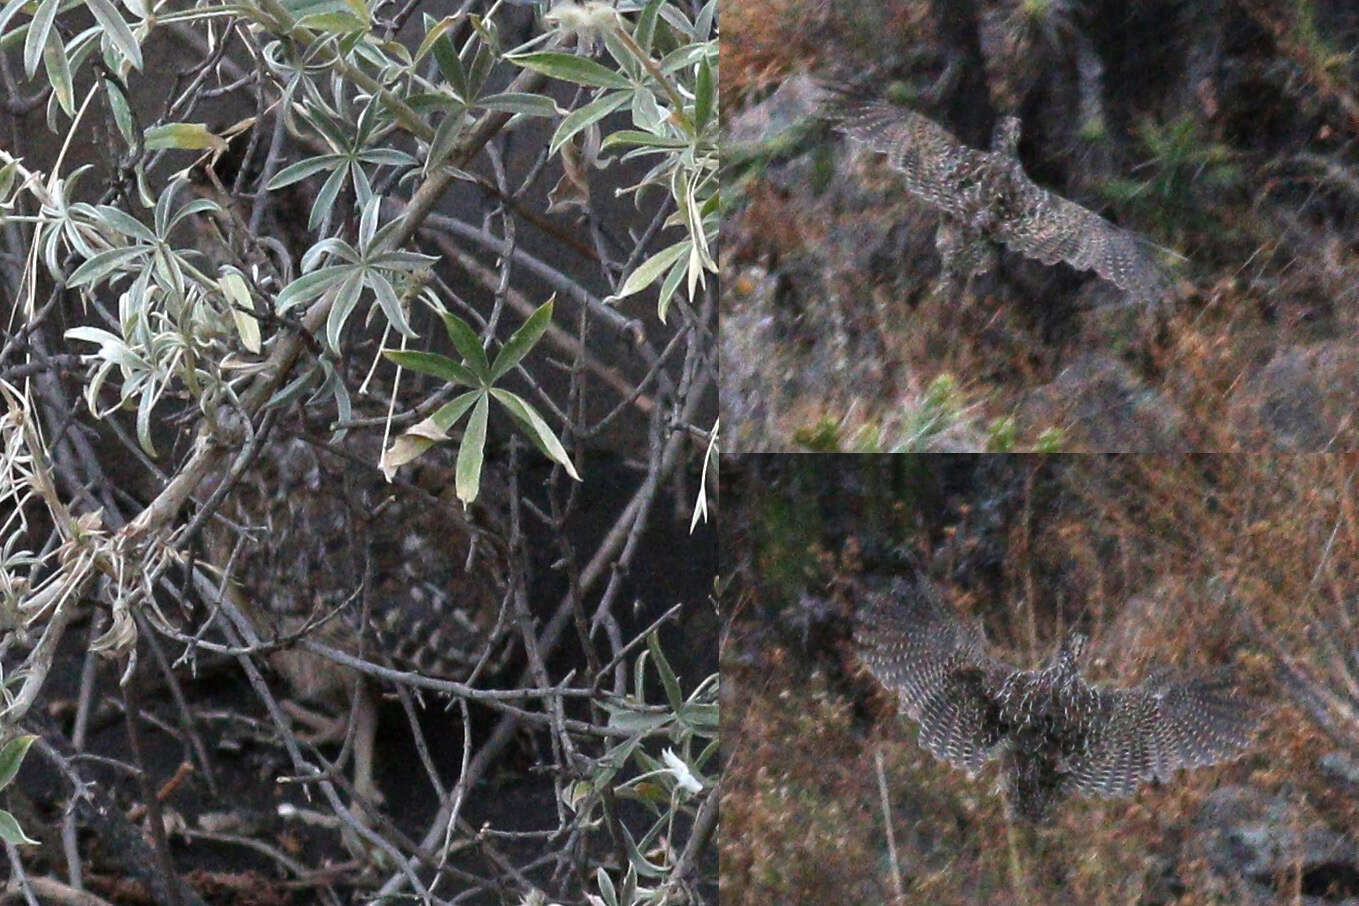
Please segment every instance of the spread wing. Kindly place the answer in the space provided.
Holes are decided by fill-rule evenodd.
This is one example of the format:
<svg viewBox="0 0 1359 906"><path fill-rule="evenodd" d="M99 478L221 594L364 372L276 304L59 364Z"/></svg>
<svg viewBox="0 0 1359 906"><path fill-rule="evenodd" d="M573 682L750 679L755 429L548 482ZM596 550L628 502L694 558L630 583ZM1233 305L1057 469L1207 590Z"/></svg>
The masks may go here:
<svg viewBox="0 0 1359 906"><path fill-rule="evenodd" d="M1155 257L1153 245L1078 204L1036 185L1025 175L1017 157L998 151L982 151L965 146L953 134L923 115L896 105L880 102L855 102L845 89L826 88L833 95L826 114L838 130L866 148L885 155L890 165L901 172L908 191L966 224L989 224L988 233L1015 251L1050 265L1062 260L1077 270L1091 270L1138 300L1152 301L1163 297L1171 285Z"/></svg>
<svg viewBox="0 0 1359 906"><path fill-rule="evenodd" d="M1165 674L1131 689L1098 690L1097 716L1091 723L1084 751L1069 757L1067 785L1086 795L1114 798L1131 795L1142 781L1170 779L1176 769L1197 767L1229 760L1241 754L1251 741L1258 720L1251 702L1233 693L1227 675L1172 680Z"/></svg>
<svg viewBox="0 0 1359 906"><path fill-rule="evenodd" d="M901 107L881 102L861 103L842 101L827 112L836 129L871 151L886 154L889 165L901 172L907 189L928 203L956 217L970 218L968 187L976 182L975 172L986 163L986 155L961 143L952 133L926 117Z"/></svg>
<svg viewBox="0 0 1359 906"><path fill-rule="evenodd" d="M895 580L888 589L866 592L857 617L856 639L862 647L861 658L882 685L898 694L902 711L920 724L920 744L936 756L974 774L993 754L1003 735L993 691L1010 668L985 655L985 640L980 625L963 625L945 608L934 586L921 576L913 580Z"/></svg>
<svg viewBox="0 0 1359 906"><path fill-rule="evenodd" d="M1138 300L1153 301L1162 297L1171 288L1168 279L1154 257L1154 246L1137 236L1116 226L1097 214L1033 183L1024 175L1016 162L1012 168L1017 214L997 218L995 236L1013 250L1047 264L1063 261L1078 270L1091 270Z"/></svg>

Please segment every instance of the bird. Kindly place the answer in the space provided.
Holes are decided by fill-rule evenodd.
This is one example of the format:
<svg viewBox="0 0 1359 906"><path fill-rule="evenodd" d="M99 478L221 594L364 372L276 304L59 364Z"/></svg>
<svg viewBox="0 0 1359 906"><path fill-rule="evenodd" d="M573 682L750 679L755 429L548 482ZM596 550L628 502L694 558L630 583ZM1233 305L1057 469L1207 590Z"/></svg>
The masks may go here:
<svg viewBox="0 0 1359 906"><path fill-rule="evenodd" d="M333 447L274 431L265 440L257 458L226 495L216 516L204 525L207 559L224 573L226 591L265 642L278 645L266 658L289 692L284 710L312 731L303 737L314 743L340 741L348 730L349 704L355 704L354 789L367 803L383 801L372 775L378 712L374 684L354 671L295 644L303 636L379 664L442 679L465 681L484 656L484 672L503 669L508 647L497 628L508 575L505 535L493 512L479 511L476 520L452 499L452 470L422 461L400 487L387 484L376 467L378 446L355 436ZM216 475L203 487L209 495L225 475Z"/></svg>
<svg viewBox="0 0 1359 906"><path fill-rule="evenodd" d="M853 89L824 83L822 90L824 117L857 144L885 156L889 165L902 174L907 191L942 213L935 240L947 271L969 277L989 271L995 265L997 244L1049 265L1064 261L1076 270L1090 270L1125 292L1132 301L1153 302L1167 295L1171 283L1152 252L1156 248L1143 238L1118 227L1096 213L1029 180L1017 153L1022 124L1015 116L1002 116L996 123L989 152L969 147L938 123L913 110L887 102L857 100Z"/></svg>
<svg viewBox="0 0 1359 906"><path fill-rule="evenodd" d="M1111 799L1131 796L1146 781L1170 781L1177 770L1214 764L1237 757L1250 745L1258 721L1255 703L1233 693L1230 678L1224 674L1187 675L1163 668L1154 671L1141 684L1126 688L1108 688L1090 683L1080 673L1079 662L1088 640L1082 632L1069 633L1041 669L1021 670L991 655L980 622L963 622L945 603L937 588L922 574L909 579L897 578L886 586L859 588L855 635L862 661L876 680L899 697L900 710L919 725L919 744L939 759L975 777L989 760L1000 760L1000 787L1009 817L1036 825L1050 820L1057 805L1071 794Z"/></svg>

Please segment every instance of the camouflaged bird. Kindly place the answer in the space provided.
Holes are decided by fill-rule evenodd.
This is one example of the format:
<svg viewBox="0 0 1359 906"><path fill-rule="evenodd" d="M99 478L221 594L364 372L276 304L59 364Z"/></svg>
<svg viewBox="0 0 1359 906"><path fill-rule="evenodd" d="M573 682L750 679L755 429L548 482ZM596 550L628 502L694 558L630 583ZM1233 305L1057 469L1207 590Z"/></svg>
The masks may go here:
<svg viewBox="0 0 1359 906"><path fill-rule="evenodd" d="M275 432L225 499L217 517L204 526L209 560L228 573L231 596L264 640L285 643L268 655L269 665L281 676L294 700L285 703L292 717L311 728L311 742L343 740L351 695L357 690L354 760L356 791L368 800L381 801L371 774L377 715L373 684L336 662L289 643L304 636L381 665L443 679L465 681L482 658L488 671L503 668L507 641L496 629L508 571L504 535L492 513L480 511L475 521L452 496L453 474L434 462L416 464L398 485L388 484L374 465L381 449L377 440L354 433L333 449ZM202 489L206 496L221 478L219 474ZM314 705L340 716L332 718L310 709Z"/></svg>
<svg viewBox="0 0 1359 906"><path fill-rule="evenodd" d="M908 191L943 213L935 240L947 270L965 276L983 273L994 267L997 243L1049 265L1062 260L1077 270L1091 270L1138 301L1156 301L1169 291L1169 281L1153 255L1153 246L1078 204L1032 183L1024 171L1017 152L1021 126L1019 119L1005 116L996 125L990 152L965 146L951 133L923 115L889 103L856 101L846 89L822 86L826 94L825 113L839 131L870 150L885 154L890 165L902 173Z"/></svg>
<svg viewBox="0 0 1359 906"><path fill-rule="evenodd" d="M980 623L963 624L950 612L929 580L920 578L894 581L888 589L866 592L855 633L864 663L880 682L899 696L901 711L920 724L919 744L937 757L975 776L988 759L1001 759L1001 790L1011 815L1035 823L1045 820L1059 801L1070 794L1114 798L1130 796L1143 782L1170 780L1176 770L1217 763L1238 756L1249 744L1256 724L1252 708L1223 677L1185 677L1161 670L1136 687L1111 689L1090 684L1077 671L1086 638L1072 633L1042 670L1021 670L989 656Z"/></svg>

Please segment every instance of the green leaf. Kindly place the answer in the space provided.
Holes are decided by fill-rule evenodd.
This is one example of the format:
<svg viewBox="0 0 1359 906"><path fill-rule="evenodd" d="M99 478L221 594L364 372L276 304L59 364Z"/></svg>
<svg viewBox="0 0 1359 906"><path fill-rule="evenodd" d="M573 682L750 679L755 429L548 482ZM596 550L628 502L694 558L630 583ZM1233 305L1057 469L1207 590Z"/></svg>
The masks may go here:
<svg viewBox="0 0 1359 906"><path fill-rule="evenodd" d="M11 844L37 844L40 842L27 837L12 814L4 810L0 810L0 839Z"/></svg>
<svg viewBox="0 0 1359 906"><path fill-rule="evenodd" d="M447 357L431 352L404 350L384 349L383 353L391 361L399 366L415 372L441 378L455 384L473 387L481 387L477 378L469 369Z"/></svg>
<svg viewBox="0 0 1359 906"><path fill-rule="evenodd" d="M341 165L335 169L323 184L321 189L318 193L309 216L308 230L317 230L327 221L334 208L337 197L343 186L347 168Z"/></svg>
<svg viewBox="0 0 1359 906"><path fill-rule="evenodd" d="M419 63L433 47L435 42L462 19L462 15L453 15L445 17L432 25L429 24L429 17L425 15L426 27L426 33L419 46L412 62Z"/></svg>
<svg viewBox="0 0 1359 906"><path fill-rule="evenodd" d="M555 131L550 143L549 154L555 154L562 145L583 129L598 121L620 107L630 99L630 93L617 91L605 94L599 98L573 111L564 118Z"/></svg>
<svg viewBox="0 0 1359 906"><path fill-rule="evenodd" d="M602 867L598 867L596 874L596 883L604 902L605 906L619 906L616 890L610 877Z"/></svg>
<svg viewBox="0 0 1359 906"><path fill-rule="evenodd" d="M473 99L468 97L468 81L466 71L459 56L450 39L446 35L436 39L433 44L433 53L441 73L458 97L465 102L469 102Z"/></svg>
<svg viewBox="0 0 1359 906"><path fill-rule="evenodd" d="M130 148L134 145L135 139L133 118L126 99L118 90L106 92L105 96L110 106L114 121L124 140ZM139 168L139 179L145 170Z"/></svg>
<svg viewBox="0 0 1359 906"><path fill-rule="evenodd" d="M122 338L100 328L89 326L79 326L67 330L63 336L67 339L89 342L98 344L101 348L98 354L101 358L109 358L118 348L126 348Z"/></svg>
<svg viewBox="0 0 1359 906"><path fill-rule="evenodd" d="M633 38L642 49L649 53L652 48L657 17L664 0L649 0L646 6L638 17L633 33Z"/></svg>
<svg viewBox="0 0 1359 906"><path fill-rule="evenodd" d="M0 10L0 35L6 34L6 28L11 18L32 1L30 0L8 0Z"/></svg>
<svg viewBox="0 0 1359 906"><path fill-rule="evenodd" d="M678 711L684 704L682 693L678 680L661 649L657 631L653 630L648 636L647 643L654 664L661 679L667 700L672 710Z"/></svg>
<svg viewBox="0 0 1359 906"><path fill-rule="evenodd" d="M465 126L464 117L465 106L459 104L447 112L440 121L431 140L425 167L426 172L441 166L450 155L463 135Z"/></svg>
<svg viewBox="0 0 1359 906"><path fill-rule="evenodd" d="M233 268L223 270L217 282L224 295L231 304L231 314L238 333L246 350L257 354L261 348L261 339L258 321L251 312L254 304L243 275Z"/></svg>
<svg viewBox="0 0 1359 906"><path fill-rule="evenodd" d="M31 734L26 734L10 739L0 750L0 791L8 786L17 774L28 750L37 737Z"/></svg>
<svg viewBox="0 0 1359 906"><path fill-rule="evenodd" d="M702 735L715 734L720 728L720 715L719 706L715 704L687 703L676 712L679 720Z"/></svg>
<svg viewBox="0 0 1359 906"><path fill-rule="evenodd" d="M459 396L436 411L434 415L416 424L396 438L391 447L383 453L379 466L389 482L398 467L417 458L432 446L447 439L447 432L476 400L484 396L483 391L470 391Z"/></svg>
<svg viewBox="0 0 1359 906"><path fill-rule="evenodd" d="M618 66L618 70L633 79L635 83L643 78L644 68L641 61L648 55L638 55L631 44L625 44L619 35L619 30L608 28L600 31L600 36L607 51Z"/></svg>
<svg viewBox="0 0 1359 906"><path fill-rule="evenodd" d="M332 169L341 166L345 160L343 155L331 154L309 158L290 165L276 174L265 187L269 192L294 183L322 170Z"/></svg>
<svg viewBox="0 0 1359 906"><path fill-rule="evenodd" d="M325 267L296 279L281 291L276 298L276 310L281 314L295 306L308 303L332 286L346 278L348 268L336 267Z"/></svg>
<svg viewBox="0 0 1359 906"><path fill-rule="evenodd" d="M415 91L405 97L407 105L415 112L423 117L429 117L438 112L442 112L461 102L455 100L447 91Z"/></svg>
<svg viewBox="0 0 1359 906"><path fill-rule="evenodd" d="M639 130L618 130L609 133L601 143L601 150L608 150L617 146L638 146L655 149L659 152L686 149L691 146L691 142L685 138L667 136Z"/></svg>
<svg viewBox="0 0 1359 906"><path fill-rule="evenodd" d="M716 106L716 99L715 82L710 65L706 58L699 61L696 80L693 121L696 130L701 131L708 121Z"/></svg>
<svg viewBox="0 0 1359 906"><path fill-rule="evenodd" d="M72 80L69 60L63 43L58 32L54 30L50 34L43 53L44 65L55 96L62 109L69 115L74 114L74 102ZM119 94L115 91L111 94Z"/></svg>
<svg viewBox="0 0 1359 906"><path fill-rule="evenodd" d="M673 73L681 69L686 69L709 55L709 45L702 43L693 43L678 47L668 53L659 61L658 66L663 73Z"/></svg>
<svg viewBox="0 0 1359 906"><path fill-rule="evenodd" d="M107 274L118 269L128 261L143 256L147 251L146 247L135 246L111 249L98 253L85 261L71 273L67 280L67 286L72 288L102 280Z"/></svg>
<svg viewBox="0 0 1359 906"><path fill-rule="evenodd" d="M662 283L657 296L657 315L661 322L665 323L671 301L680 283L688 271L688 260L682 257L675 261L670 271Z"/></svg>
<svg viewBox="0 0 1359 906"><path fill-rule="evenodd" d="M459 354L463 356L472 372L477 376L481 386L491 383L488 361L479 337L465 321L450 312L444 312L443 317L448 335Z"/></svg>
<svg viewBox="0 0 1359 906"><path fill-rule="evenodd" d="M325 329L327 347L333 352L338 353L341 332L350 315L357 306L361 296L363 287L363 270L354 267L340 285L327 317Z"/></svg>
<svg viewBox="0 0 1359 906"><path fill-rule="evenodd" d="M368 31L370 14L361 0L283 0L283 5L295 14L297 25L333 34L346 35L356 32Z"/></svg>
<svg viewBox="0 0 1359 906"><path fill-rule="evenodd" d="M555 294L534 312L503 346L491 367L490 382L497 381L512 370L536 344L550 325Z"/></svg>
<svg viewBox="0 0 1359 906"><path fill-rule="evenodd" d="M148 383L140 396L136 419L136 432L140 446L149 455L154 458L158 455L151 438L150 429L151 414L157 401L156 387L154 383Z"/></svg>
<svg viewBox="0 0 1359 906"><path fill-rule="evenodd" d="M558 108L552 99L544 96L519 92L506 92L482 96L475 101L475 106L500 111L531 116L552 117L558 115Z"/></svg>
<svg viewBox="0 0 1359 906"><path fill-rule="evenodd" d="M387 277L379 272L373 272L368 275L367 283L373 290L379 305L391 325L399 332L408 337L416 337L415 333L411 327L401 306L401 302Z"/></svg>
<svg viewBox="0 0 1359 906"><path fill-rule="evenodd" d="M555 462L561 465L573 479L579 481L580 477L561 443L535 409L515 394L502 388L491 388L490 392L506 409L521 426L538 449Z"/></svg>
<svg viewBox="0 0 1359 906"><path fill-rule="evenodd" d="M140 242L152 244L157 243L157 236L144 224L129 214L111 205L101 205L97 209L100 218L111 227L121 233Z"/></svg>
<svg viewBox="0 0 1359 906"><path fill-rule="evenodd" d="M373 148L360 152L357 156L360 161L382 165L411 167L417 163L416 159L410 155L397 149L387 148Z"/></svg>
<svg viewBox="0 0 1359 906"><path fill-rule="evenodd" d="M468 95L465 99L469 104L479 97L491 69L497 61L498 54L493 53L487 42L477 44L471 63L468 67L467 84ZM484 34L484 28L478 31Z"/></svg>
<svg viewBox="0 0 1359 906"><path fill-rule="evenodd" d="M447 432L467 411L476 401L486 394L481 390L472 390L460 395L442 406L428 419L442 431Z"/></svg>
<svg viewBox="0 0 1359 906"><path fill-rule="evenodd" d="M631 867L639 876L647 878L660 878L665 876L664 866L650 862L641 851L627 827L620 824L620 828L623 833L625 848Z"/></svg>
<svg viewBox="0 0 1359 906"><path fill-rule="evenodd" d="M41 0L35 12L25 39L23 58L26 76L31 79L35 75L38 63L42 56L59 7L59 0Z"/></svg>
<svg viewBox="0 0 1359 906"><path fill-rule="evenodd" d="M150 127L145 130L145 148L150 149L174 148L193 150L201 150L205 149L224 150L228 147L226 141L213 133L202 123L177 122Z"/></svg>
<svg viewBox="0 0 1359 906"><path fill-rule="evenodd" d="M590 59L574 55L554 52L536 52L507 56L510 61L524 68L562 80L578 84L610 88L628 88L633 87L626 77Z"/></svg>
<svg viewBox="0 0 1359 906"><path fill-rule="evenodd" d="M611 709L606 706L606 710L611 712L608 724L608 728L627 732L641 734L648 733L663 728L669 721L669 716L653 712L639 712L628 709Z"/></svg>
<svg viewBox="0 0 1359 906"><path fill-rule="evenodd" d="M612 302L643 290L660 277L661 274L677 260L688 254L692 245L692 240L684 239L658 253L635 268L629 275L617 292L605 301Z"/></svg>
<svg viewBox="0 0 1359 906"><path fill-rule="evenodd" d="M180 209L170 220L167 229L163 231L162 235L168 235L169 231L182 221L196 214L205 212L224 213L221 208L216 202L209 199L204 198L192 201Z"/></svg>
<svg viewBox="0 0 1359 906"><path fill-rule="evenodd" d="M483 461L489 405L488 397L484 393L479 395L471 415L460 446L455 468L456 476L455 481L457 497L466 504L473 502L478 494L480 477Z"/></svg>
<svg viewBox="0 0 1359 906"><path fill-rule="evenodd" d="M311 246L304 254L302 260L302 270L304 274L317 269L317 264L328 256L348 264L358 264L361 260L361 254L351 245L338 237L330 236ZM332 268L338 265L332 265L327 266Z"/></svg>
<svg viewBox="0 0 1359 906"><path fill-rule="evenodd" d="M700 40L711 35L715 35L714 23L718 14L718 0L708 0L700 10L694 21L693 26L689 36Z"/></svg>
<svg viewBox="0 0 1359 906"><path fill-rule="evenodd" d="M139 44L134 34L110 0L84 0L85 4L102 29L103 34L131 64L135 69L140 70L144 67Z"/></svg>
<svg viewBox="0 0 1359 906"><path fill-rule="evenodd" d="M377 230L377 225L380 214L381 198L377 196L370 196L363 201L363 207L359 218L358 245L361 249L369 249L373 244L373 237Z"/></svg>

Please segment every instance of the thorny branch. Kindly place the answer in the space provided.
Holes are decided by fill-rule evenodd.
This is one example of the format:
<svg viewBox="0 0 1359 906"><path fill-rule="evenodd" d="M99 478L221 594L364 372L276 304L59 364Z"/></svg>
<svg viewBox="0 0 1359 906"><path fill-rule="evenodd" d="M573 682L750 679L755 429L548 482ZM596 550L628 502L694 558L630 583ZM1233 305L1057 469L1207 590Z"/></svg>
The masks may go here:
<svg viewBox="0 0 1359 906"><path fill-rule="evenodd" d="M276 295L298 273L310 234L297 221L299 196L264 188L295 156L334 152L301 117L326 101L288 81L278 53L306 48L394 121L387 145L427 150L437 123L405 100L416 79L373 75L277 4L260 4L258 22L228 21L154 106L134 111L135 154L113 148L78 189L38 166L46 150L23 118L47 93L8 106L5 165L18 177L1 227L0 278L14 307L0 337L0 375L5 382L3 501L6 545L0 551L0 663L6 688L4 726L37 732L39 759L64 779L68 798L59 836L65 864L28 863L19 890L97 891L110 873L134 876L157 904L202 902L187 882L194 856L179 841L239 849L331 904L362 887L436 903L531 897L584 903L602 862L620 883L634 858L673 871L653 896L675 902L712 895L715 787L691 796L676 787L660 822L621 818L614 806L636 772L627 752L655 759L662 744L697 759L717 724L660 706L654 663L645 693L628 671L672 621L702 617L703 570L713 568L711 533L683 534L688 520L655 504L687 495L713 411L715 286L675 304L667 326L602 302L628 272L669 241L670 198L632 224L608 223L586 197L579 215L541 213L539 176L556 163L541 151L522 169L523 124L494 108L474 119L441 164L380 183L390 221L382 249L444 252L433 276L451 309L467 314L490 350L553 289L568 303L544 336L561 361L538 356L520 361L511 378L554 424L586 480L584 488L542 469L517 437L489 440L486 471L500 476L509 533L505 599L492 638L513 627L515 677L496 674L488 645L465 680L402 669L368 638L356 649L327 638L347 606L369 608L369 579L329 613L290 630L266 625L226 595L231 564L201 560L200 537L210 532L250 530L229 515L236 488L276 465L281 437L330 449L357 475L376 471L328 428L368 437L427 416L448 397L437 381L406 377L389 387L370 361L392 339L354 329L337 357L321 340L339 294L324 292L299 313L277 313ZM153 185L176 151L143 143L142 129L207 119L212 103L235 94L253 108L236 171L210 172L195 190L225 216L202 210L183 226L216 238L188 253L204 274L240 272L254 304L232 306L274 332L254 360L213 336L181 354L205 362L226 352L220 385L160 384L152 409L159 456L146 449L144 429L110 409L110 387L79 400L78 359L61 330L84 323L119 332L127 316L114 302L119 286L69 285L75 270L116 247L115 234L71 205L84 198L127 206L124 215L145 223L153 214L132 205L139 173ZM419 825L364 798L345 766L359 759L361 691L394 692L415 753L399 770L437 804ZM324 872L250 832L252 802L230 808L239 831L193 824L212 803L241 786L240 738L283 753L256 775L289 807L267 818L300 834L322 834L345 860ZM348 672L354 693L337 751L297 730L287 687L270 664L282 652L301 652ZM88 113L116 146L118 105L138 104L141 73L109 64ZM533 760L522 781L538 812L506 827L484 791L514 773L516 740ZM651 536L689 545L697 580L656 579ZM485 217L449 212L450 189L489 159L491 175L471 174ZM474 66L485 34L462 20L448 32L464 66ZM552 79L524 68L500 92L509 97L550 96ZM715 689L687 671L680 683L695 714L715 705ZM358 200L341 194L332 238L355 239ZM439 507L448 503L399 475L391 493ZM353 412L316 390L314 374L345 387ZM598 260L577 225L590 228L625 265ZM414 305L410 322L426 344L441 322ZM232 677L233 701L213 700L204 679ZM91 740L123 739L122 756L91 757ZM92 854L76 831L91 826L111 845ZM187 19L166 26L193 44L204 34ZM617 508L607 527L584 528L600 507ZM176 783L164 784L167 749L175 752ZM180 234L168 233L161 252L179 255ZM548 571L532 566L546 548L557 560ZM551 47L569 54L576 37L563 33ZM56 664L71 667L71 682L53 683ZM652 64L667 99L683 99ZM112 672L97 653L125 655ZM431 719L441 703L457 718Z"/></svg>

